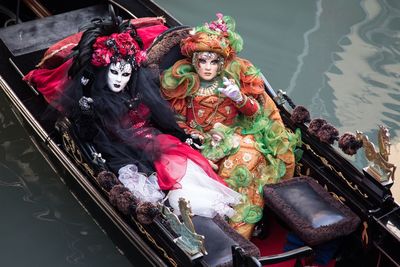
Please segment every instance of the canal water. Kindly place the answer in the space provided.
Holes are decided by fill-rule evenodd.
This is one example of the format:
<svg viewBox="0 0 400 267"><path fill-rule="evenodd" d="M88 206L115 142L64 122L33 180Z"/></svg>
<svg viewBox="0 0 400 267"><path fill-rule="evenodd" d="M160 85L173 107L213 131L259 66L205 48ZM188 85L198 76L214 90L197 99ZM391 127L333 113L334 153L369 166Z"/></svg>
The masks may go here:
<svg viewBox="0 0 400 267"><path fill-rule="evenodd" d="M286 91L296 104L307 106L313 118L322 117L337 127L340 133L362 131L376 143L377 125L385 125L391 130L391 161L400 165L400 0L311 0L295 1L265 0L235 1L223 0L215 1L173 0L157 2L185 25L194 25L214 19L216 11L235 17L237 24L237 30L245 40L244 49L240 56L251 60L265 75L274 88ZM49 166L35 147L9 108L4 96L0 93L0 203L1 226L0 231L0 266L130 266L129 262L124 258L67 189L58 176ZM360 168L367 164L364 156L361 152L358 156L347 157ZM394 191L399 203L400 198Z"/></svg>

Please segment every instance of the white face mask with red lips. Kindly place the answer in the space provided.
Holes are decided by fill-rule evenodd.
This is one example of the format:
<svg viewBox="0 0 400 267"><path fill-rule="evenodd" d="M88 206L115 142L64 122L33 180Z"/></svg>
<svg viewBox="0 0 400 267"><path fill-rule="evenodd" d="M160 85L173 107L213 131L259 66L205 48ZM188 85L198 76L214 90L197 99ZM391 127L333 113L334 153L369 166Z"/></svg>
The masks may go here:
<svg viewBox="0 0 400 267"><path fill-rule="evenodd" d="M132 72L132 68L131 64L127 63L126 61L122 60L122 61L110 64L108 69L107 76L107 84L109 88L112 92L118 93L124 90L131 77Z"/></svg>

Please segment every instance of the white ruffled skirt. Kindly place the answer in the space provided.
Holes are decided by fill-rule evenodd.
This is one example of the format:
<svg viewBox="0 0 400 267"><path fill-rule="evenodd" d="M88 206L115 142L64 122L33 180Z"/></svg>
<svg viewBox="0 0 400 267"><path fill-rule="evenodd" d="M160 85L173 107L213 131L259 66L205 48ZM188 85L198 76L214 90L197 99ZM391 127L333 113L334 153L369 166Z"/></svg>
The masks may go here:
<svg viewBox="0 0 400 267"><path fill-rule="evenodd" d="M189 203L193 214L211 218L217 214L224 216L232 217L235 213L234 209L232 207L240 202L242 196L226 186L216 181L207 175L204 170L188 158L187 165L186 175L180 181L181 188L169 191L168 198L170 204L173 209L175 214L180 215L178 203L180 198L185 198Z"/></svg>

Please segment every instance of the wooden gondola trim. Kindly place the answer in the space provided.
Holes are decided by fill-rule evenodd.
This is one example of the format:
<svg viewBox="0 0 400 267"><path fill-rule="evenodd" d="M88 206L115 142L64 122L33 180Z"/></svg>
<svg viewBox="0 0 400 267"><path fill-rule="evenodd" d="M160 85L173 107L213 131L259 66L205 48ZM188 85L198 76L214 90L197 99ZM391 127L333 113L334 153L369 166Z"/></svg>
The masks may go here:
<svg viewBox="0 0 400 267"><path fill-rule="evenodd" d="M39 18L42 18L47 17L52 15L51 12L38 1L36 0L24 0L25 5L27 5L30 10Z"/></svg>
<svg viewBox="0 0 400 267"><path fill-rule="evenodd" d="M362 241L365 246L368 246L369 242L369 238L367 228L368 230L368 224L365 220L363 223L363 230L361 236Z"/></svg>
<svg viewBox="0 0 400 267"><path fill-rule="evenodd" d="M329 164L327 160L323 157L319 156L311 147L310 145L306 144L304 144L304 145L308 151L309 151L314 155L319 158L322 163L332 171L334 171L339 177L343 179L352 190L357 192L362 196L367 199L368 197L368 195L360 190L357 185L353 185L353 183L347 180L342 173L342 172L337 171L333 166Z"/></svg>
<svg viewBox="0 0 400 267"><path fill-rule="evenodd" d="M71 137L70 136L68 132L63 132L62 135L63 144L67 151L75 161L77 164L81 165L85 169L86 173L90 175L92 178L96 178L94 170L85 162L84 162L82 154Z"/></svg>
<svg viewBox="0 0 400 267"><path fill-rule="evenodd" d="M144 234L148 240L152 243L162 252L164 257L174 266L177 267L178 265L175 260L171 258L163 248L159 246L155 240L144 228L140 223L136 221L136 220L133 216L129 216L136 225L142 234Z"/></svg>
<svg viewBox="0 0 400 267"><path fill-rule="evenodd" d="M328 189L326 185L325 184L325 188L332 196L333 197L338 201L342 203L343 205L346 200L344 197L338 195L334 192L328 191Z"/></svg>
<svg viewBox="0 0 400 267"><path fill-rule="evenodd" d="M136 19L138 17L136 16L126 8L120 4L113 0L109 0L107 1L121 9L125 12L131 16L131 17Z"/></svg>
<svg viewBox="0 0 400 267"><path fill-rule="evenodd" d="M25 76L15 63L10 57L9 60L10 63L18 73L21 77L22 79ZM29 87L34 93L35 95L39 96L40 94L33 86L28 83L26 83Z"/></svg>

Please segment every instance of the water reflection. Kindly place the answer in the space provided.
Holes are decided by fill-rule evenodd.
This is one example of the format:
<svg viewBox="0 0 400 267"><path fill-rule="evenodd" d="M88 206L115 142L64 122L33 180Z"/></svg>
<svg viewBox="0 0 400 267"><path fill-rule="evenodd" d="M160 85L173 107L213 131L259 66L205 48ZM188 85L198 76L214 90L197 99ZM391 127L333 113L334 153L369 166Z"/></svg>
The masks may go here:
<svg viewBox="0 0 400 267"><path fill-rule="evenodd" d="M306 31L303 36L304 41L304 45L302 53L297 56L298 65L297 63L296 69L290 80L290 82L289 86L286 91L290 95L293 91L293 90L296 86L296 82L302 70L302 68L304 64L304 59L310 52L310 45L309 36L320 28L320 22L322 11L322 1L318 0L316 3L315 22L312 28Z"/></svg>
<svg viewBox="0 0 400 267"><path fill-rule="evenodd" d="M0 194L2 226L0 230L0 248L1 252L0 266L109 266L113 264L120 266L130 266L129 262L117 251L111 242L79 205L64 185L35 148L9 109L2 94L0 98L1 104L0 112Z"/></svg>
<svg viewBox="0 0 400 267"><path fill-rule="evenodd" d="M340 75L328 72L327 76L329 80L328 85L334 89L334 102L337 107L336 116L339 120L343 130L357 129L368 134L374 134L377 124L382 124L389 127L393 138L399 136L399 125L400 117L398 101L398 93L400 88L396 82L400 73L399 54L393 47L399 44L399 36L395 36L393 31L387 27L395 19L399 18L399 10L386 1L381 3L374 1L365 1L362 6L365 13L365 19L352 27L351 33L347 35L350 44L342 46L344 52L337 53L341 60L334 62L335 67L341 71Z"/></svg>

